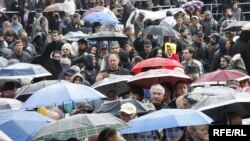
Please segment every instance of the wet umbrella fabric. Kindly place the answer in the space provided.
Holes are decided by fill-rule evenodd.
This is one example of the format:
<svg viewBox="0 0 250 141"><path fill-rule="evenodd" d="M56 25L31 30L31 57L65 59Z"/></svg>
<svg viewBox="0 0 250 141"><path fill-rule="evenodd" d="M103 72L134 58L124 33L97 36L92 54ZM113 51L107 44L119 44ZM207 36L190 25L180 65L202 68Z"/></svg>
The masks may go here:
<svg viewBox="0 0 250 141"><path fill-rule="evenodd" d="M17 89L17 96L16 94L15 99L17 99L23 101L23 102L27 100L32 94L41 89L46 87L60 82L59 80L44 80L36 83L30 84L29 84Z"/></svg>
<svg viewBox="0 0 250 141"><path fill-rule="evenodd" d="M123 100L119 99L117 100L104 102L98 109L96 112L97 113L110 113L116 116L119 116L119 112L122 104L128 103L132 103L136 108L137 112L137 114L142 115L140 114L145 114L149 111L147 107L142 103L136 100L132 99L125 99Z"/></svg>
<svg viewBox="0 0 250 141"><path fill-rule="evenodd" d="M244 116L250 115L250 96L248 93L242 92L242 93L235 91L235 93L231 94L224 94L216 96L211 96L195 104L192 108L193 109L201 111L209 116L216 121L220 121L228 112L236 112L241 114Z"/></svg>
<svg viewBox="0 0 250 141"><path fill-rule="evenodd" d="M17 111L9 111L0 113L0 129L14 141L25 141L32 140L32 139L46 123L47 125L48 123L54 121L49 118L42 115L36 112L26 111L19 111L15 110Z"/></svg>
<svg viewBox="0 0 250 141"><path fill-rule="evenodd" d="M50 76L51 74L44 68L40 65L36 65L27 63L17 63L0 69L0 79L17 79L31 77L39 77Z"/></svg>
<svg viewBox="0 0 250 141"><path fill-rule="evenodd" d="M53 139L66 140L73 137L79 139L83 139L91 136L96 135L102 130L107 127L114 128L118 130L119 129L128 127L126 123L120 119L108 113L103 113L105 114L80 114L72 116L68 118L63 119L57 122L52 123L45 126L44 126L35 138L38 139L42 139L40 138L47 139Z"/></svg>
<svg viewBox="0 0 250 141"><path fill-rule="evenodd" d="M37 108L43 106L49 106L62 105L70 103L85 102L87 102L99 99L105 98L107 97L94 89L84 85L80 84L76 84L65 81L61 81L61 82L44 88L39 90L29 97L29 99L23 104L22 109L30 109Z"/></svg>
<svg viewBox="0 0 250 141"><path fill-rule="evenodd" d="M129 90L127 82L131 77L132 79L132 75L111 75L110 77L106 78L101 81L99 81L92 85L91 87L95 89L105 95L111 90L115 90L119 96L120 95L130 92L129 91Z"/></svg>
<svg viewBox="0 0 250 141"><path fill-rule="evenodd" d="M128 37L122 33L118 32L106 31L102 31L104 32L99 32L91 34L87 39L89 40L102 41L111 41L115 40L113 41L119 40L123 40L128 39Z"/></svg>
<svg viewBox="0 0 250 141"><path fill-rule="evenodd" d="M131 70L132 72L137 73L145 71L151 69L157 69L162 68L171 69L171 70L177 67L179 67L184 68L182 64L181 64L177 61L172 59L164 58L149 58L151 59L147 59L140 62L135 65Z"/></svg>
<svg viewBox="0 0 250 141"><path fill-rule="evenodd" d="M93 12L85 16L82 20L84 21L93 22L97 22L103 24L115 25L115 24L119 23L118 19L107 13L101 12Z"/></svg>
<svg viewBox="0 0 250 141"><path fill-rule="evenodd" d="M20 101L15 99L7 98L0 98L0 112L2 112L12 110L19 110L21 107L23 103Z"/></svg>
<svg viewBox="0 0 250 141"><path fill-rule="evenodd" d="M237 22L233 22L228 25L224 30L225 31L239 31L242 29L240 28L249 23L250 23L249 21L235 21Z"/></svg>
<svg viewBox="0 0 250 141"><path fill-rule="evenodd" d="M220 70L213 72L204 74L202 75L194 81L191 85L192 86L208 85L225 84L227 80L237 80L239 81L250 78L247 74L241 72L236 70Z"/></svg>
<svg viewBox="0 0 250 141"><path fill-rule="evenodd" d="M8 60L2 57L0 57L0 68L7 66L8 62Z"/></svg>
<svg viewBox="0 0 250 141"><path fill-rule="evenodd" d="M156 84L160 84L164 82L168 82L174 86L175 86L176 83L180 81L180 82L184 82L184 83L188 84L192 82L190 77L181 72L176 70L160 69L153 69L155 70L151 70L144 72L139 73L132 77L128 82L129 85L134 86L138 86L142 88L149 88L153 85Z"/></svg>
<svg viewBox="0 0 250 141"><path fill-rule="evenodd" d="M145 27L144 34L147 35L153 35L166 36L170 36L174 37L180 35L180 34L171 27L166 26L152 25L150 27L149 25L146 29Z"/></svg>
<svg viewBox="0 0 250 141"><path fill-rule="evenodd" d="M194 1L189 1L181 5L181 9L182 8L187 12L193 13L195 10L201 9L204 5L205 4L201 1L197 0L192 0Z"/></svg>
<svg viewBox="0 0 250 141"><path fill-rule="evenodd" d="M206 124L210 124L213 120L202 112L196 110L184 109L164 109L145 115L129 121L128 124L131 128L122 129L121 128L120 133L124 134L137 133L156 130L161 129L179 127L195 125Z"/></svg>

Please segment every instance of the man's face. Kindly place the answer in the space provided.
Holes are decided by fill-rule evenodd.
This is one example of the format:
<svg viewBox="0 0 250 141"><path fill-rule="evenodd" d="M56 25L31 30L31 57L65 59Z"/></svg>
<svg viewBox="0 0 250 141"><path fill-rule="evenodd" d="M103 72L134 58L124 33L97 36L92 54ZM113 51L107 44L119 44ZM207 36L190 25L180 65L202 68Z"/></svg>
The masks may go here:
<svg viewBox="0 0 250 141"><path fill-rule="evenodd" d="M55 53L53 56L53 59L60 61L61 59L61 55L59 53Z"/></svg>
<svg viewBox="0 0 250 141"><path fill-rule="evenodd" d="M206 14L205 19L209 19L208 20L212 18L212 15L210 14L208 15L207 16Z"/></svg>
<svg viewBox="0 0 250 141"><path fill-rule="evenodd" d="M118 68L119 60L113 53L109 58L108 62L110 69L114 70Z"/></svg>
<svg viewBox="0 0 250 141"><path fill-rule="evenodd" d="M230 42L228 41L227 40L225 47L226 50L228 50L231 46Z"/></svg>
<svg viewBox="0 0 250 141"><path fill-rule="evenodd" d="M146 46L144 46L145 53L147 53L147 54L151 52L152 48L152 46L148 45Z"/></svg>
<svg viewBox="0 0 250 141"><path fill-rule="evenodd" d="M192 58L192 54L190 53L188 49L184 49L186 50L183 50L183 58L184 60L188 60Z"/></svg>
<svg viewBox="0 0 250 141"><path fill-rule="evenodd" d="M114 45L112 46L111 47L111 53L118 53L120 51L120 47L118 45Z"/></svg>
<svg viewBox="0 0 250 141"><path fill-rule="evenodd" d="M220 64L221 68L226 68L228 64L227 63L226 59L222 57L220 60Z"/></svg>
<svg viewBox="0 0 250 141"><path fill-rule="evenodd" d="M178 83L176 87L176 92L178 97L179 96L186 94L188 92L187 87L188 86L184 83Z"/></svg>
<svg viewBox="0 0 250 141"><path fill-rule="evenodd" d="M182 20L181 18L178 18L176 22L177 22L178 25L181 25L183 21Z"/></svg>
<svg viewBox="0 0 250 141"><path fill-rule="evenodd" d="M195 42L200 43L204 42L203 41L203 37L205 36L201 35L195 35L194 40L195 38Z"/></svg>
<svg viewBox="0 0 250 141"><path fill-rule="evenodd" d="M163 100L164 96L164 94L161 90L157 88L153 88L151 94L151 102L154 104L161 104Z"/></svg>
<svg viewBox="0 0 250 141"><path fill-rule="evenodd" d="M52 41L59 41L59 35L56 33L52 33Z"/></svg>
<svg viewBox="0 0 250 141"><path fill-rule="evenodd" d="M21 54L23 50L23 44L21 43L17 43L15 46L15 52L20 55L21 55Z"/></svg>
<svg viewBox="0 0 250 141"><path fill-rule="evenodd" d="M120 115L120 119L126 122L127 122L135 118L135 114L128 114L124 112L121 112Z"/></svg>

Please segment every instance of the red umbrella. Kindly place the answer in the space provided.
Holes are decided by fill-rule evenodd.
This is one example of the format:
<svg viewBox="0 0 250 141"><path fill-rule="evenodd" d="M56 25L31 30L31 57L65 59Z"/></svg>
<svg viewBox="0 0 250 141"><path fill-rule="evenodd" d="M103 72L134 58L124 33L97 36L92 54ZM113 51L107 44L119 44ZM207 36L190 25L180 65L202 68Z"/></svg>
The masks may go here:
<svg viewBox="0 0 250 141"><path fill-rule="evenodd" d="M209 84L209 85L214 84L225 84L227 80L237 80L239 81L250 78L247 74L241 72L236 70L219 70L214 72L213 72L202 75L191 84L191 86L197 86Z"/></svg>
<svg viewBox="0 0 250 141"><path fill-rule="evenodd" d="M129 85L138 86L142 88L150 88L152 85L161 83L165 82L169 82L170 83L174 86L177 83L175 82L181 81L186 83L187 84L191 83L191 78L185 74L177 70L159 69L154 69L156 70L151 70L144 72L142 72L132 77L128 82Z"/></svg>
<svg viewBox="0 0 250 141"><path fill-rule="evenodd" d="M177 61L172 59L164 58L150 58L152 59L147 59L140 62L134 66L131 70L132 72L136 73L140 73L140 72L155 68L162 68L171 69L171 70L177 67L185 68Z"/></svg>

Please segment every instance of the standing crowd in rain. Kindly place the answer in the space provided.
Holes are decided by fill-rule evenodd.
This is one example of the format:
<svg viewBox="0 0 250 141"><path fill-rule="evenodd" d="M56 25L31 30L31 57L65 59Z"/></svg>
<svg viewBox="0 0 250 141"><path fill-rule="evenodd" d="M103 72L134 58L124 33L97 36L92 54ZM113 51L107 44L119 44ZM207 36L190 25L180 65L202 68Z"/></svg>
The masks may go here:
<svg viewBox="0 0 250 141"><path fill-rule="evenodd" d="M64 2L64 0L6 0L5 5L7 11L18 11L18 13L10 14L0 9L0 56L8 60L8 66L21 62L35 64L39 64L49 71L53 75L42 78L36 78L31 81L27 82L27 84L38 82L42 80L65 80L73 83L82 84L90 87L97 82L114 75L136 75L130 70L143 60L154 58L167 58L172 59L182 64L184 68L175 68L175 70L187 75L194 81L202 75L219 70L237 70L247 75L250 74L250 24L244 26L241 30L229 31L225 31L228 25L234 22L249 20L249 17L242 14L250 5L239 6L239 1L234 1L230 0L220 3L216 0L210 0L214 4L212 10L207 6L191 11L180 11L176 13L167 10L164 18L155 20L149 19L145 13L137 11L138 9L152 11L154 6L172 6L179 7L189 1L186 0L137 0L134 1L126 0L117 1L113 0L73 0L78 10L72 15L62 11L46 12L42 12L46 7L55 3ZM193 90L190 85L181 81L177 81L174 85L169 83L154 84L149 89L145 89L135 86L131 86L129 92L121 96L115 90L111 90L104 94L108 99L78 104L71 114L73 115L81 113L91 113L99 108L103 102L121 99L134 99L146 104L151 112L167 108L171 108L188 109L198 102L197 98L187 94ZM135 134L131 134L120 136L118 132L110 128L102 131L99 135L99 141L119 141L123 140L132 141L138 141L142 140L147 141L204 141L208 140L208 125L198 125L194 126L172 128ZM101 23L95 22L94 23L82 20L85 9L93 8L97 6L104 6L111 10L120 21L121 26L113 25L106 25ZM104 31L121 32L129 38L125 40L113 41L98 41L88 40L89 35ZM174 37L166 36L144 35L144 29L153 25L170 26L177 31L178 35ZM126 103L121 106L119 114L119 118L127 122L138 117L136 107L130 103ZM16 95L16 83L7 82L1 86L0 96L6 98L14 98ZM225 85L238 91L244 91L248 90L250 83L250 79L245 79L240 81L234 80L228 80ZM65 118L66 111L64 107L54 108L48 110L43 107L46 111L44 114L53 119L58 120ZM242 116L238 113L230 113L228 123L222 118L220 124L241 124ZM67 40L64 35L78 31L86 33L87 37L75 40ZM212 12L219 10L223 14L219 17ZM134 10L136 14L131 21L130 16ZM129 21L133 26L127 26L128 19ZM92 138L88 140L97 140L97 136Z"/></svg>

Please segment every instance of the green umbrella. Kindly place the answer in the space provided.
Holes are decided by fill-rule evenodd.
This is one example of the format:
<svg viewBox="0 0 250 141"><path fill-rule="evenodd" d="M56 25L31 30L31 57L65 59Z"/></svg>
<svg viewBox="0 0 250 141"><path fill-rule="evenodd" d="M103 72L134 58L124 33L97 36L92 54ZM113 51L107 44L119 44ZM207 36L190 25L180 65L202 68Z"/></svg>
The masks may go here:
<svg viewBox="0 0 250 141"><path fill-rule="evenodd" d="M111 114L107 113L103 113L105 114L80 114L72 116L50 124L48 124L42 128L35 138L36 140L45 139L43 140L51 139L68 140L66 139L72 138L83 139L91 136L96 135L105 128L108 127L114 128L116 129L127 128L128 126L125 122L116 117Z"/></svg>

